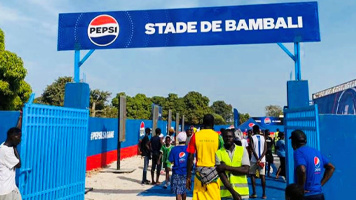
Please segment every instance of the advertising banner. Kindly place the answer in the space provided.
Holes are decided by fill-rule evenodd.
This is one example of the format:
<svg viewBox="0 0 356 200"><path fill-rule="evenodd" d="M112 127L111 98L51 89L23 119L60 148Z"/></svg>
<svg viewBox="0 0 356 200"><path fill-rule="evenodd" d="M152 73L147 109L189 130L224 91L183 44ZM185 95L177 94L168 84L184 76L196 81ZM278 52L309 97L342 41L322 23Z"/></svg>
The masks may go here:
<svg viewBox="0 0 356 200"><path fill-rule="evenodd" d="M65 50L106 49L159 47L188 46L217 45L248 44L273 43L302 42L315 42L320 41L320 37L318 13L318 6L317 2L303 2L301 3L289 3L254 5L196 8L173 9L130 11L97 12L85 13L67 13L59 14L58 43L57 49L60 51Z"/></svg>
<svg viewBox="0 0 356 200"><path fill-rule="evenodd" d="M266 126L273 125L281 125L285 124L283 122L283 118L271 117L253 117L254 120L258 123L262 125L268 127Z"/></svg>
<svg viewBox="0 0 356 200"><path fill-rule="evenodd" d="M318 105L320 115L321 114L328 114L351 115L356 115L356 80L354 80L349 82L333 87L323 91L313 94L313 102Z"/></svg>

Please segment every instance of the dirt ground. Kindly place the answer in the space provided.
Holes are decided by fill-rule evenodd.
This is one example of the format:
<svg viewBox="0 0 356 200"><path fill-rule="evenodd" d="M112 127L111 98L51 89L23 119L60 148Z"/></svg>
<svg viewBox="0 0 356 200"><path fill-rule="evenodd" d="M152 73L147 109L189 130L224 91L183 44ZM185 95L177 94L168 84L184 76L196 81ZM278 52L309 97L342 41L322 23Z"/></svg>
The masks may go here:
<svg viewBox="0 0 356 200"><path fill-rule="evenodd" d="M86 184L86 188L93 188L93 191L88 192L85 196L85 200L128 200L145 199L149 200L170 199L175 199L175 196L171 194L169 189L164 189L163 185L159 186L141 185L142 173L143 159L139 156L129 158L121 161L121 169L136 169L134 172L130 173L119 174L104 172L101 170L92 171L87 173ZM160 175L160 182L164 182L165 178L165 175ZM109 168L116 169L116 162L110 165ZM147 177L151 181L150 172ZM187 197L188 200L192 199L191 197Z"/></svg>

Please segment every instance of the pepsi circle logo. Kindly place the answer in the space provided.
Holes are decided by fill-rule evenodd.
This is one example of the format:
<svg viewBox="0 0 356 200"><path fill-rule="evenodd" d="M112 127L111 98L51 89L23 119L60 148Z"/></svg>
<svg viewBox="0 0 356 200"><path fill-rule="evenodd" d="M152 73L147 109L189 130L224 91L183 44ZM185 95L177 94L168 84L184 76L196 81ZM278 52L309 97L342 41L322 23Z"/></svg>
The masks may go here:
<svg viewBox="0 0 356 200"><path fill-rule="evenodd" d="M271 119L269 118L265 118L264 121L264 123L268 125L271 124Z"/></svg>
<svg viewBox="0 0 356 200"><path fill-rule="evenodd" d="M185 155L185 153L184 152L180 152L179 154L179 158L183 158Z"/></svg>
<svg viewBox="0 0 356 200"><path fill-rule="evenodd" d="M91 42L96 45L99 46L107 46L113 43L117 38L119 34L119 25L115 18L111 16L107 15L100 15L96 17L90 22L90 23L88 27L88 36Z"/></svg>
<svg viewBox="0 0 356 200"><path fill-rule="evenodd" d="M320 166L320 159L319 158L315 156L314 159L314 164L316 168L319 168Z"/></svg>
<svg viewBox="0 0 356 200"><path fill-rule="evenodd" d="M252 123L248 123L250 124L248 125L250 128L254 126L256 124Z"/></svg>

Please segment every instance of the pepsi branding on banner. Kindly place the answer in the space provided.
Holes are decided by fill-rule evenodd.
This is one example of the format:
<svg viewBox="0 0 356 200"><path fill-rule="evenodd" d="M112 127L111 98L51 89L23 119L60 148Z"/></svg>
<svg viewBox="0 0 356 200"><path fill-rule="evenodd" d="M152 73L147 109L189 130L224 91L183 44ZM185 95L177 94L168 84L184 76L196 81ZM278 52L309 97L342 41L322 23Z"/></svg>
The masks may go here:
<svg viewBox="0 0 356 200"><path fill-rule="evenodd" d="M320 35L317 2L304 2L300 3L288 3L255 5L235 6L155 10L82 13L59 14L58 43L58 50L95 49L134 48L157 47L180 46L222 45L241 44L281 43L290 42L316 42L320 41Z"/></svg>
<svg viewBox="0 0 356 200"><path fill-rule="evenodd" d="M96 45L99 46L107 46L113 43L117 38L119 34L119 25L115 18L109 15L100 15L96 17L90 22L90 23L88 27L88 36L91 42Z"/></svg>

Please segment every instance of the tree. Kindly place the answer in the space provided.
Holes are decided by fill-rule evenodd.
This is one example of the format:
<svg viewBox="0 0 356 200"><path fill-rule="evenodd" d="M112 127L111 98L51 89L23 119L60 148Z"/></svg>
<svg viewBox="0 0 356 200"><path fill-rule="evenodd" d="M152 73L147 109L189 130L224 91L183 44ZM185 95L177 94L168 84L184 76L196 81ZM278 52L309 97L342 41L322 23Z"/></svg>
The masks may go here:
<svg viewBox="0 0 356 200"><path fill-rule="evenodd" d="M134 97L131 97L127 95L123 92L121 92L116 95L116 96L112 101L112 105L118 109L120 108L120 104L119 100L121 95L126 96L126 110L127 118L130 119L150 119L151 117L152 102L150 98L146 97L146 95L142 94L138 94Z"/></svg>
<svg viewBox="0 0 356 200"><path fill-rule="evenodd" d="M91 116L94 117L96 116L96 113L101 113L99 116L105 116L105 114L102 114L106 111L103 110L106 108L106 104L109 97L110 97L111 93L106 91L101 91L97 89L95 89L90 91L90 100Z"/></svg>
<svg viewBox="0 0 356 200"><path fill-rule="evenodd" d="M226 125L226 122L222 116L218 114L214 113L213 112L214 120L215 125Z"/></svg>
<svg viewBox="0 0 356 200"><path fill-rule="evenodd" d="M212 113L212 112L209 106L209 98L205 96L204 96L198 92L189 92L188 94L183 97L183 99L185 106L184 113L187 122L191 124L199 124L203 121L201 121L205 114Z"/></svg>
<svg viewBox="0 0 356 200"><path fill-rule="evenodd" d="M47 104L47 105L62 106L64 105L65 87L65 86L68 82L72 82L72 77L66 77L68 76L64 77L60 77L53 82L52 84L47 86L44 91L40 98L37 98L38 103Z"/></svg>
<svg viewBox="0 0 356 200"><path fill-rule="evenodd" d="M219 115L227 122L231 122L233 120L233 116L232 105L229 105L227 104L223 101L216 101L212 104L211 108L213 111L215 113Z"/></svg>
<svg viewBox="0 0 356 200"><path fill-rule="evenodd" d="M273 117L280 117L278 116L283 115L283 111L281 107L277 105L268 105L270 106L266 106L265 109L266 112L266 116Z"/></svg>
<svg viewBox="0 0 356 200"><path fill-rule="evenodd" d="M32 92L30 85L24 80L27 74L27 70L24 68L22 59L15 54L9 51L5 50L5 38L4 33L0 28L0 100L1 98L0 105L0 110L18 110L22 108L23 104L27 102Z"/></svg>
<svg viewBox="0 0 356 200"><path fill-rule="evenodd" d="M244 122L248 121L249 118L250 120L250 115L247 113L243 114L245 113L239 113L240 120L240 124L244 123Z"/></svg>
<svg viewBox="0 0 356 200"><path fill-rule="evenodd" d="M118 118L118 109L116 107L112 106L105 106L104 110L103 111L102 115L107 118Z"/></svg>

